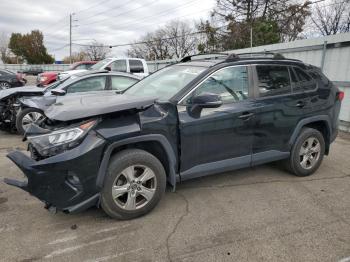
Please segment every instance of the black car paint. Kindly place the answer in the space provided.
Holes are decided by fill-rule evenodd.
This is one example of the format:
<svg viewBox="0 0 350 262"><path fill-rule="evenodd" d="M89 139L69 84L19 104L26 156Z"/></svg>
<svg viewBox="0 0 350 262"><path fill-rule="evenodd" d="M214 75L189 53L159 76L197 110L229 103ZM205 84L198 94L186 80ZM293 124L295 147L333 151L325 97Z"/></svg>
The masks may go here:
<svg viewBox="0 0 350 262"><path fill-rule="evenodd" d="M197 112L193 112L193 106L179 102L187 93L211 73L227 66L246 65L250 67L250 78L255 65L260 63L293 65L308 69L303 63L294 61L248 61L226 63L204 62L209 67L192 81L180 92L167 102L156 101L148 106L116 107L114 112L103 112L97 117L101 120L77 147L57 155L39 161L35 161L19 152L10 153L8 157L19 166L28 178L28 183L21 184L12 180L7 180L8 184L20 187L60 210L68 211L81 210L97 203L99 194L103 184L109 160L115 150L120 150L129 146L144 148L150 143L155 147L168 174L168 181L174 188L177 182L196 177L259 164L288 157L290 150L301 128L311 123L321 123L325 125L327 135L326 140L328 147L335 137L340 104L336 99L337 90L329 81L329 86L325 86L320 81L316 90L266 98L259 98L255 92L257 84L253 77L248 99L239 103L224 105L217 108L204 108ZM305 106L295 112L295 104L301 99L307 102ZM76 185L70 184L68 177L73 174L81 181ZM95 117L95 114L86 114L83 118Z"/></svg>
<svg viewBox="0 0 350 262"><path fill-rule="evenodd" d="M9 84L12 88L21 87L25 84L24 80L22 81L17 77L16 73L13 73L9 71L1 70L0 68L0 82L5 82Z"/></svg>

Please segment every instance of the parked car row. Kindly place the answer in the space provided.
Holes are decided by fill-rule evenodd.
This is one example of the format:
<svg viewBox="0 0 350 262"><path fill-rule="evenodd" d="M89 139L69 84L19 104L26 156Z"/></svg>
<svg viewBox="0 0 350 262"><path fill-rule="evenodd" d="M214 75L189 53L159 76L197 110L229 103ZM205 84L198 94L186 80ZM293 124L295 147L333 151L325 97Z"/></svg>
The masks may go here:
<svg viewBox="0 0 350 262"><path fill-rule="evenodd" d="M343 94L322 73L320 69L297 60L287 59L278 54L265 53L244 55L221 54L215 59L209 60L194 56L185 57L181 62L166 67L137 82L134 76L119 73L105 72L87 73L83 75L74 74L54 87L48 87L41 97L18 100L30 108L40 108L41 117L26 127L23 121L27 116L22 117L22 124L28 144L30 156L16 150L7 155L26 175L27 181L5 179L6 183L23 189L43 201L49 210L71 213L80 211L96 205L101 207L111 217L121 219L131 219L148 213L155 207L164 194L167 182L175 189L177 183L185 180L274 161L281 161L290 172L297 176L309 176L317 170L337 135L337 121ZM100 62L95 65L112 66L109 60ZM85 95L75 94L83 91L93 92ZM130 63L125 71L131 72Z"/></svg>
<svg viewBox="0 0 350 262"><path fill-rule="evenodd" d="M14 87L19 87L25 85L26 81L23 74L21 73L16 73L6 69L0 69L0 90L2 90Z"/></svg>
<svg viewBox="0 0 350 262"><path fill-rule="evenodd" d="M54 82L58 79L58 72L54 72L48 71L50 72L44 72L40 74L38 74L37 79L37 85L40 86L46 86ZM81 61L72 64L69 69L70 71L77 70L86 70L90 69L93 65L97 63L97 61Z"/></svg>
<svg viewBox="0 0 350 262"><path fill-rule="evenodd" d="M122 91L141 79L139 76L119 72L99 71L90 71L76 74L54 83L44 88L36 87L24 87L7 89L0 92L0 123L4 129L17 130L20 134L24 134L26 129L31 123L40 121L45 118L43 111L51 105L55 103L59 103L69 97L78 98L83 94L91 94L106 93L110 95L116 92Z"/></svg>

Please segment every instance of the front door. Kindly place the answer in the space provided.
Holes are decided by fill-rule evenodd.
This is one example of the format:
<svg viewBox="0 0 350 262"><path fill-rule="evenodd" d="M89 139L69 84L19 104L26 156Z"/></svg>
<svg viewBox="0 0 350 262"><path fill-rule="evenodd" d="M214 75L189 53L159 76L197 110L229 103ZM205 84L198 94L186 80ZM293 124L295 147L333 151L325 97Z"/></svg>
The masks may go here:
<svg viewBox="0 0 350 262"><path fill-rule="evenodd" d="M250 84L250 68L246 66L233 66L221 69L212 74L184 98L182 102L178 105L179 122L179 128L181 143L181 165L180 169L181 179L183 180L218 172L222 172L236 168L249 166L251 162L252 134L254 103L251 99ZM214 108L199 108L194 106L191 103L192 98L204 93L213 93L219 95L223 103L220 107Z"/></svg>

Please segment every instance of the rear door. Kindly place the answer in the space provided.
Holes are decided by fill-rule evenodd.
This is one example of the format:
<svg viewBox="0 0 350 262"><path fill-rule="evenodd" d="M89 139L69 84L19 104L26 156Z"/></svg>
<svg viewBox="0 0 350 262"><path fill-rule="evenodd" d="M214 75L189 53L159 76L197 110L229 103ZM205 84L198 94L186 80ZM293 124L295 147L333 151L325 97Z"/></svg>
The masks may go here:
<svg viewBox="0 0 350 262"><path fill-rule="evenodd" d="M179 122L179 128L181 143L181 179L187 179L212 173L234 169L249 166L251 162L252 135L254 103L251 98L250 79L250 67L246 66L233 66L220 69L209 76L185 97L178 106ZM219 108L200 108L195 107L190 103L193 97L203 93L214 93L220 95L223 103Z"/></svg>
<svg viewBox="0 0 350 262"><path fill-rule="evenodd" d="M296 125L303 116L303 104L305 96L299 92L292 93L292 90L295 85L295 75L291 72L290 67L286 65L265 64L254 66L255 84L255 89L256 105L257 111L255 116L256 120L256 124L254 130L254 138L252 152L252 164L259 164L286 157L289 153L289 148L288 143Z"/></svg>
<svg viewBox="0 0 350 262"><path fill-rule="evenodd" d="M110 76L110 89L114 91L115 92L119 92L123 91L135 83L139 81L139 80L134 78L123 76Z"/></svg>

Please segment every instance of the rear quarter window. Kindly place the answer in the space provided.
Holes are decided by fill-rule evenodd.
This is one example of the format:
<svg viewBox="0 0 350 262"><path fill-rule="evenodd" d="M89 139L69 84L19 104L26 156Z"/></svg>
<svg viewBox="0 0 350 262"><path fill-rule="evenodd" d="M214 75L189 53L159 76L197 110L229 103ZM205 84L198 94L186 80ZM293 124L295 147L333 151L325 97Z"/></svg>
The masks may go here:
<svg viewBox="0 0 350 262"><path fill-rule="evenodd" d="M317 85L316 81L312 76L302 69L298 67L293 67L293 71L294 71L297 77L297 81L294 87L293 88L293 92L304 91L311 90L315 89Z"/></svg>

